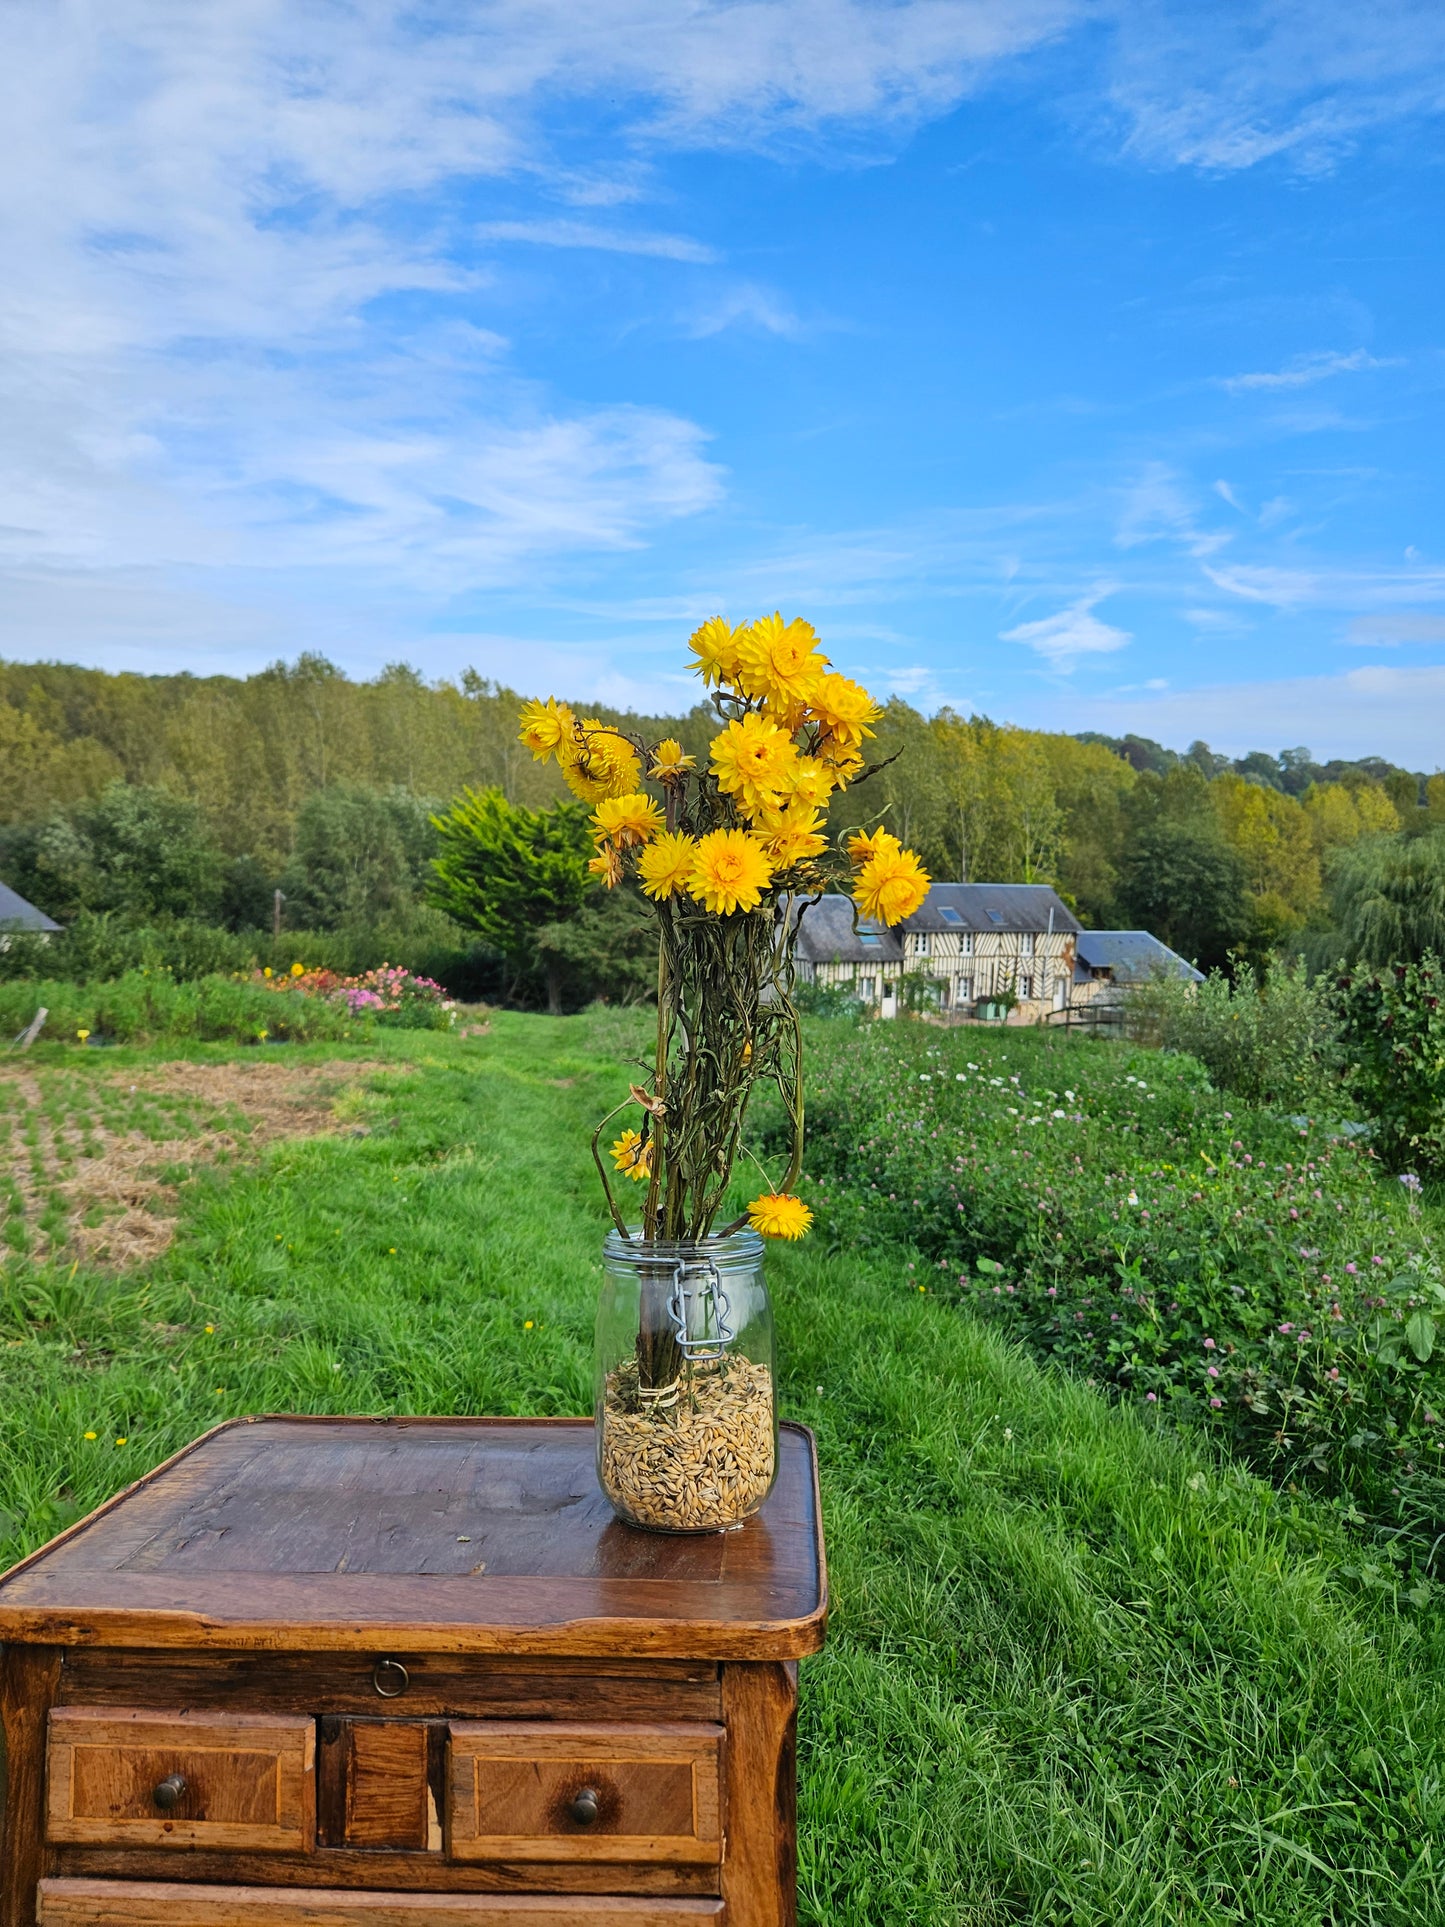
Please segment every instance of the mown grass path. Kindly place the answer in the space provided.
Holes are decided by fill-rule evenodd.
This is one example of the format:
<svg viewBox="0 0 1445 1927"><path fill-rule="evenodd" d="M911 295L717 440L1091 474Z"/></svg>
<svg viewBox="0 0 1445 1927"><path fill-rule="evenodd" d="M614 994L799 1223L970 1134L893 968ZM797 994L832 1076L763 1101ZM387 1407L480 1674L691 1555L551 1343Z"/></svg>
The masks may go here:
<svg viewBox="0 0 1445 1927"><path fill-rule="evenodd" d="M820 1443L835 1605L829 1648L803 1669L801 1917L813 1927L1244 1922L1294 1927L1445 1921L1445 1702L1440 1621L1362 1594L1350 1576L1351 1546L1334 1523L1030 1360L961 1310L918 1290L908 1254L829 1255L824 1222L811 1245L770 1254L788 1415L813 1424ZM632 1020L603 1014L565 1020L499 1016L481 1039L394 1034L355 1053L387 1062L345 1092L339 1133L271 1146L254 1164L185 1183L177 1242L147 1270L115 1279L62 1261L0 1269L0 1557L15 1557L224 1415L256 1410L578 1412L590 1406L590 1330L603 1221L585 1142L593 1121L622 1091ZM116 1051L66 1058L106 1077L158 1055Z"/></svg>

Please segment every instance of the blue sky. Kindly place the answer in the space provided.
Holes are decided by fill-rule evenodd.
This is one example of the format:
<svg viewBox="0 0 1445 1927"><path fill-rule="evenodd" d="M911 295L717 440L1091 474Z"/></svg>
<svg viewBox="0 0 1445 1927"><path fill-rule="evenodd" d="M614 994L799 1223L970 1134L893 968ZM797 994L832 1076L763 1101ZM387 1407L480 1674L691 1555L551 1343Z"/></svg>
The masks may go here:
<svg viewBox="0 0 1445 1927"><path fill-rule="evenodd" d="M244 671L312 647L360 675L402 657L435 676L474 666L517 687L664 708L690 700L680 645L706 614L805 613L840 665L880 690L1050 728L1136 729L1169 742L1385 754L1429 770L1445 764L1445 327L1441 314L1445 11L1435 0L1182 5L1164 0L594 0L585 12L557 1L11 0L0 26L0 209L8 268L0 289L0 653L134 668Z"/></svg>

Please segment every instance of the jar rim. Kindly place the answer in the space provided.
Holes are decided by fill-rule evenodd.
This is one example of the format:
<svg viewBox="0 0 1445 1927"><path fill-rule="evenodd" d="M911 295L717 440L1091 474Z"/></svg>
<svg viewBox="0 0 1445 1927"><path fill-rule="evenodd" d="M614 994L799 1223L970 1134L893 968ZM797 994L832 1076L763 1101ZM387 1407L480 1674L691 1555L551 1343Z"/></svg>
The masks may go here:
<svg viewBox="0 0 1445 1927"><path fill-rule="evenodd" d="M756 1230L748 1226L724 1235L711 1235L695 1240L647 1240L637 1231L625 1239L614 1226L607 1234L604 1245L604 1256L639 1263L680 1258L761 1258L765 1241Z"/></svg>

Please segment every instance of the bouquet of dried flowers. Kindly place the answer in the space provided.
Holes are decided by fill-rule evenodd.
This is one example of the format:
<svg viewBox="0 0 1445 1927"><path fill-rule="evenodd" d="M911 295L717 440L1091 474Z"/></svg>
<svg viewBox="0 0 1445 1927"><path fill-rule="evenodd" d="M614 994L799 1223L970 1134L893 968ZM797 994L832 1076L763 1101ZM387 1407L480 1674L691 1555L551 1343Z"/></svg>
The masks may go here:
<svg viewBox="0 0 1445 1927"><path fill-rule="evenodd" d="M655 908L659 937L656 1052L649 1080L630 1091L641 1116L610 1147L614 1169L645 1188L641 1231L647 1240L694 1241L710 1234L732 1177L750 1091L760 1077L774 1081L792 1124L792 1154L782 1184L753 1200L745 1220L766 1236L799 1237L811 1224L811 1213L791 1191L801 1167L803 1135L800 1028L792 999L794 944L806 905L831 886L847 884L863 916L891 926L918 909L930 882L917 857L883 828L846 832L839 848L827 834L826 812L832 799L872 773L863 749L880 711L866 690L832 668L810 623L776 614L735 628L717 616L690 638L695 670L711 690L720 725L702 768L672 739L653 744L574 714L554 699L526 704L520 738L539 760L555 759L574 794L594 805L592 871L611 888L630 870ZM593 1146L614 1220L628 1234L597 1145L610 1117L600 1127Z"/></svg>
<svg viewBox="0 0 1445 1927"><path fill-rule="evenodd" d="M831 886L847 884L862 916L892 925L918 908L930 882L915 855L882 827L828 833L832 800L872 772L864 751L880 711L864 688L831 668L809 623L775 614L737 627L714 617L690 638L695 670L710 689L719 724L702 767L673 739L651 744L548 700L525 705L520 738L539 760L556 759L571 791L594 806L592 870L609 889L631 873L655 912L659 941L656 1047L647 1075L596 1129L592 1148L621 1244L608 1263L635 1270L636 1296L627 1296L626 1330L610 1335L607 1292L598 1316L598 1464L603 1487L624 1519L665 1530L711 1530L739 1523L767 1496L776 1462L770 1314L744 1333L726 1325L726 1240L747 1226L766 1237L800 1238L813 1215L794 1190L803 1155L802 1043L793 993L795 940L808 905ZM787 1170L732 1223L714 1231L739 1155L749 1095L763 1077L775 1084L792 1127ZM640 1234L630 1230L612 1187L620 1174L642 1189ZM600 1148L611 1119L635 1106L635 1118L611 1143L611 1174ZM767 1304L759 1272L754 1287L732 1286L735 1299Z"/></svg>

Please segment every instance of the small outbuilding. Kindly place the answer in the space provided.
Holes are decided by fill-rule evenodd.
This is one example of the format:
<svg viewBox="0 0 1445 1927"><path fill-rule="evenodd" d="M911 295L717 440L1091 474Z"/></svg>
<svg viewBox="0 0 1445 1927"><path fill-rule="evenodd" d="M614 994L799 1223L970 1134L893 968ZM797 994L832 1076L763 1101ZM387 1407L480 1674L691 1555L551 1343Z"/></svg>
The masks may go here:
<svg viewBox="0 0 1445 1927"><path fill-rule="evenodd" d="M1087 931L1082 931L1077 939L1073 1004L1120 1002L1131 988L1165 977L1196 984L1204 982L1203 973L1156 937L1145 931Z"/></svg>
<svg viewBox="0 0 1445 1927"><path fill-rule="evenodd" d="M17 933L47 937L60 931L62 927L0 880L0 947L3 947L5 935Z"/></svg>

